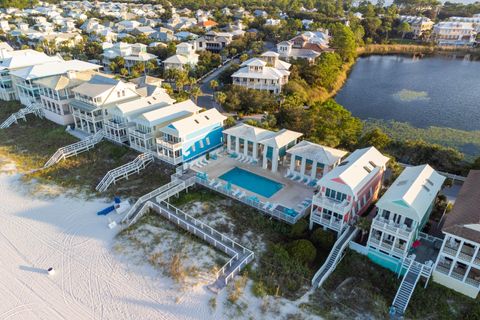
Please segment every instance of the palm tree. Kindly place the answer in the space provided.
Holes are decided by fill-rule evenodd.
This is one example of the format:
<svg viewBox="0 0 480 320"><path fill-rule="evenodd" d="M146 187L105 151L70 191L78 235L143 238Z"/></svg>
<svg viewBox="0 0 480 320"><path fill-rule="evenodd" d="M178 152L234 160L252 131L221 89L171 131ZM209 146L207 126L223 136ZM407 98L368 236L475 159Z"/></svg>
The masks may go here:
<svg viewBox="0 0 480 320"><path fill-rule="evenodd" d="M223 105L225 102L227 98L227 95L223 92L218 92L215 94L215 98L218 104Z"/></svg>
<svg viewBox="0 0 480 320"><path fill-rule="evenodd" d="M218 88L219 84L217 80L211 80L210 82L210 86L213 91L217 90L215 89Z"/></svg>
<svg viewBox="0 0 480 320"><path fill-rule="evenodd" d="M371 225L372 222L366 217L360 217L356 225L361 231L362 233L360 241L362 243L365 236L369 232Z"/></svg>
<svg viewBox="0 0 480 320"><path fill-rule="evenodd" d="M196 105L197 103L198 105L198 97L202 95L202 90L197 86L192 86L190 90L190 93L194 99Z"/></svg>

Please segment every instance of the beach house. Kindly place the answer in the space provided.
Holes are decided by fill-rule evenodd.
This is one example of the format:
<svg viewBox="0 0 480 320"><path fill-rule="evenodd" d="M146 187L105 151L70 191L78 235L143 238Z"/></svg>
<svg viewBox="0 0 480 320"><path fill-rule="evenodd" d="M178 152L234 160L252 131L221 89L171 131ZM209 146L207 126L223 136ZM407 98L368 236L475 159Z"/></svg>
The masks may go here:
<svg viewBox="0 0 480 320"><path fill-rule="evenodd" d="M279 172L279 165L286 162L287 150L295 145L303 134L285 129L276 132L241 123L236 126L224 130L223 133L226 144L226 151L234 156L241 155L250 159L254 162L261 162L262 168L275 172Z"/></svg>
<svg viewBox="0 0 480 320"><path fill-rule="evenodd" d="M223 145L223 135L222 137L223 125L226 117L215 109L211 109L176 121L174 121L159 130L161 136L156 139L157 151L158 156L165 161L174 164L193 160Z"/></svg>
<svg viewBox="0 0 480 320"><path fill-rule="evenodd" d="M242 63L239 70L232 74L232 82L234 85L241 86L251 89L262 90L266 90L272 93L277 94L281 92L282 86L288 82L290 64L279 59L279 54L271 51L261 55L261 58L252 58Z"/></svg>
<svg viewBox="0 0 480 320"><path fill-rule="evenodd" d="M381 154L378 150L373 147L358 149L351 154L343 161L320 179L318 183L319 191L313 196L310 219L310 230L316 223L326 229L330 229L340 234L348 224L357 216L362 215L377 197L382 184L383 177L389 158Z"/></svg>
<svg viewBox="0 0 480 320"><path fill-rule="evenodd" d="M132 44L121 42L113 44L106 42L103 45L103 58L102 62L105 68L109 68L110 64L115 58L120 57L124 58L125 64L125 68L130 72L132 67L138 63L146 67L148 61L155 61L157 57L154 55L147 52L147 45L139 43Z"/></svg>
<svg viewBox="0 0 480 320"><path fill-rule="evenodd" d="M158 151L156 146L157 142L155 139L163 135L159 130L175 121L194 115L200 112L201 108L197 106L192 100L187 100L182 102L162 107L158 107L151 111L145 112L135 118L132 119L133 126L128 128L129 147L141 152L153 152Z"/></svg>
<svg viewBox="0 0 480 320"><path fill-rule="evenodd" d="M60 57L56 56L49 56L44 53L29 49L24 50L3 51L3 60L0 65L0 98L6 101L15 100L19 100L20 93L23 96L30 95L29 98L36 99L38 95L33 88L33 83L29 80L24 82L19 80L19 87L12 79L11 72L23 68L27 67L55 61L60 62L64 60ZM23 102L28 103L28 100Z"/></svg>
<svg viewBox="0 0 480 320"><path fill-rule="evenodd" d="M442 230L442 232L445 236L435 266L433 273L433 280L436 282L473 298L477 298L480 288L480 188L480 170L472 170L468 175L455 201L452 211L447 214Z"/></svg>
<svg viewBox="0 0 480 320"><path fill-rule="evenodd" d="M342 158L348 153L345 151L327 147L304 140L287 150L288 159L287 160L287 165L289 162L289 168L287 172L288 175L296 176L298 180L303 181L307 180L310 182L316 182L324 175L330 171L341 162Z"/></svg>
<svg viewBox="0 0 480 320"><path fill-rule="evenodd" d="M117 143L129 143L128 128L135 127L134 119L144 113L168 106L176 102L166 92L163 88L157 88L162 94L158 93L154 95L115 104L110 110L104 121L104 133L106 138Z"/></svg>
<svg viewBox="0 0 480 320"><path fill-rule="evenodd" d="M183 70L187 65L191 67L195 67L198 63L199 55L195 53L195 50L193 44L186 42L177 45L176 50L176 54L170 57L163 61L164 68L165 70L172 69L176 69Z"/></svg>
<svg viewBox="0 0 480 320"><path fill-rule="evenodd" d="M435 25L434 27L432 36L436 43L441 46L470 46L474 44L477 31L476 31L473 23L469 22L446 21L442 21Z"/></svg>
<svg viewBox="0 0 480 320"><path fill-rule="evenodd" d="M445 178L427 164L422 166L406 167L376 204L377 211L372 223L367 244L369 257L374 261L396 272L401 268L403 258L407 257L414 241L418 239L420 233L427 222Z"/></svg>
<svg viewBox="0 0 480 320"><path fill-rule="evenodd" d="M102 74L96 74L87 82L81 84L72 90L74 97L70 103L73 113L75 128L86 133L95 133L103 128L104 121L109 113L109 109L113 108L117 103L135 100L141 97L139 93L135 91L135 84L131 83L126 83L121 80L118 80Z"/></svg>

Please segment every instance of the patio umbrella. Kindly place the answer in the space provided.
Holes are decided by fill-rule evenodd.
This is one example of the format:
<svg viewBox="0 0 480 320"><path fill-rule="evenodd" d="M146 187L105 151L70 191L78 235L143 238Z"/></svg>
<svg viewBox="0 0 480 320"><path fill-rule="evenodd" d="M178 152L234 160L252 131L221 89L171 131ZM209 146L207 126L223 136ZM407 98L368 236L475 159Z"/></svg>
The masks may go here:
<svg viewBox="0 0 480 320"><path fill-rule="evenodd" d="M412 247L415 248L419 247L421 244L420 240L417 240L413 242Z"/></svg>

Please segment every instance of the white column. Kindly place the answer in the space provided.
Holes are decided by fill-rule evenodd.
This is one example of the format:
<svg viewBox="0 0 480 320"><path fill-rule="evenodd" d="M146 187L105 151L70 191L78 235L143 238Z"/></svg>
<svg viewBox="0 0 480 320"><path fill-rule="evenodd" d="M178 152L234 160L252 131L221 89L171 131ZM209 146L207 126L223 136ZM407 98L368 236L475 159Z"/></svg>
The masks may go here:
<svg viewBox="0 0 480 320"><path fill-rule="evenodd" d="M243 151L245 152L243 152L245 156L248 156L248 140L245 140L244 138L244 149Z"/></svg>
<svg viewBox="0 0 480 320"><path fill-rule="evenodd" d="M291 156L290 163L290 173L293 173L295 169L295 161L296 157L293 153Z"/></svg>
<svg viewBox="0 0 480 320"><path fill-rule="evenodd" d="M306 162L306 158L302 157L301 163L300 174L303 176L305 176Z"/></svg>
<svg viewBox="0 0 480 320"><path fill-rule="evenodd" d="M235 151L238 155L239 151L240 143L240 138L238 137L236 137L236 140Z"/></svg>
<svg viewBox="0 0 480 320"><path fill-rule="evenodd" d="M273 150L272 159L272 172L277 172L278 168L278 152L279 150L274 148Z"/></svg>
<svg viewBox="0 0 480 320"><path fill-rule="evenodd" d="M268 165L267 154L268 148L265 144L263 154L263 160L262 165L263 169L266 169Z"/></svg>
<svg viewBox="0 0 480 320"><path fill-rule="evenodd" d="M316 179L317 163L317 161L313 161L312 166L310 177L312 179Z"/></svg>
<svg viewBox="0 0 480 320"><path fill-rule="evenodd" d="M328 165L324 165L323 171L323 175L324 175L328 172L330 171L330 167Z"/></svg>
<svg viewBox="0 0 480 320"><path fill-rule="evenodd" d="M253 158L256 160L258 156L258 144L257 142L253 142Z"/></svg>
<svg viewBox="0 0 480 320"><path fill-rule="evenodd" d="M227 152L233 151L231 149L231 137L230 135L226 135L227 143Z"/></svg>

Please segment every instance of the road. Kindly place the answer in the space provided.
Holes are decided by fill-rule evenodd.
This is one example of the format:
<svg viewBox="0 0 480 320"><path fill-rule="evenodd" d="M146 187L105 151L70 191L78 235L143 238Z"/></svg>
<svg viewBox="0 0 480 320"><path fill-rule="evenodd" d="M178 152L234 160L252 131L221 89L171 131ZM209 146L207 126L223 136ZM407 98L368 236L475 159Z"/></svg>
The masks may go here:
<svg viewBox="0 0 480 320"><path fill-rule="evenodd" d="M210 81L218 78L221 73L225 70L233 63L237 63L240 61L237 59L233 59L227 63L216 70L200 82L200 88L202 91L202 95L198 99L198 105L207 109L216 108L220 112L224 113L225 112L221 105L218 104L214 101L213 94L214 93L210 86Z"/></svg>

